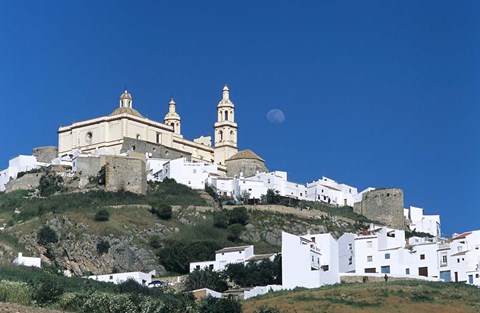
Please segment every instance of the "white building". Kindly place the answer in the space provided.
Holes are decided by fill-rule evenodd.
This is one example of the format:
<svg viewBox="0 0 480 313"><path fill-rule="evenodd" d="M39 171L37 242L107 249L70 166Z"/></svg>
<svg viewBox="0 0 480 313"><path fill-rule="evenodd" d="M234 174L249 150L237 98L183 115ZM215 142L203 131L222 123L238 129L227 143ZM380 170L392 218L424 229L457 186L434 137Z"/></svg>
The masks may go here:
<svg viewBox="0 0 480 313"><path fill-rule="evenodd" d="M289 197L297 199L307 199L306 194L306 185L288 181L287 172L281 171L275 171L273 172L263 173L258 173L254 176L243 178L239 178L240 182L239 185L242 186L249 183L261 183L262 188L264 191L261 195L266 195L266 190L271 189L278 191L281 196Z"/></svg>
<svg viewBox="0 0 480 313"><path fill-rule="evenodd" d="M118 273L102 275L95 275L89 276L86 278L104 282L108 282L116 284L119 284L128 280L131 279L137 282L138 284L146 286L152 281L152 277L156 274L155 270L148 273L138 272L132 272Z"/></svg>
<svg viewBox="0 0 480 313"><path fill-rule="evenodd" d="M35 156L20 155L10 160L9 161L9 165L7 169L0 171L0 192L5 190L5 185L12 179L16 179L19 172L29 171L37 167L37 161Z"/></svg>
<svg viewBox="0 0 480 313"><path fill-rule="evenodd" d="M438 251L439 256L440 276L445 281L465 282L469 284L480 286L480 230L468 232L454 236L448 245L443 245Z"/></svg>
<svg viewBox="0 0 480 313"><path fill-rule="evenodd" d="M355 273L359 275L382 273L396 277L418 278L427 277L434 279L438 279L438 266L437 251L438 247L436 243L424 243L406 248L405 231L383 227L371 231L361 235L347 233L343 235L338 239L340 272L345 273Z"/></svg>
<svg viewBox="0 0 480 313"><path fill-rule="evenodd" d="M440 215L424 215L424 209L412 206L409 208L404 208L404 217L410 221L409 229L413 231L421 232L430 234L435 237L441 237L440 224Z"/></svg>
<svg viewBox="0 0 480 313"><path fill-rule="evenodd" d="M335 239L329 234L308 234L304 236L298 236L290 234L286 232L282 232L282 286L286 289L292 289L296 287L316 288L328 284L340 283L339 274L338 249L338 245Z"/></svg>
<svg viewBox="0 0 480 313"><path fill-rule="evenodd" d="M209 164L201 162L190 162L185 159L187 158L180 158L178 159L170 160L163 163L162 168L156 172L153 173L155 180L162 181L166 178L174 179L179 183L186 185L194 189L204 189L206 183L210 183L210 177L219 175L218 169L216 164ZM157 165L150 161L149 166Z"/></svg>
<svg viewBox="0 0 480 313"><path fill-rule="evenodd" d="M354 202L357 202L355 197L357 193L357 188L344 184L338 183L331 179L326 177L322 177L321 179L307 184L307 197L309 200L325 202L326 203L341 206L353 206Z"/></svg>
<svg viewBox="0 0 480 313"><path fill-rule="evenodd" d="M41 268L41 258L37 257L24 257L22 253L18 253L18 255L13 261L14 264L19 265L31 267L36 267Z"/></svg>
<svg viewBox="0 0 480 313"><path fill-rule="evenodd" d="M215 260L213 261L194 262L190 263L190 272L197 270L209 268L216 271L221 271L225 269L228 264L239 263L243 263L244 265L251 261L256 262L264 260L269 260L273 261L276 255L275 253L269 254L254 255L254 245L249 245L247 246L228 247L220 250L216 251Z"/></svg>

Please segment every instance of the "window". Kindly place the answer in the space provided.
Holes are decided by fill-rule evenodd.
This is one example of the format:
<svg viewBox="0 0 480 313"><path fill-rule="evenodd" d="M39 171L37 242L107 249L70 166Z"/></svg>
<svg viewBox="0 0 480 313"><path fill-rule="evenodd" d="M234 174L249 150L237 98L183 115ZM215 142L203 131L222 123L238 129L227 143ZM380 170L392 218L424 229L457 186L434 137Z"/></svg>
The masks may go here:
<svg viewBox="0 0 480 313"><path fill-rule="evenodd" d="M348 246L348 250L352 250L352 243L349 243Z"/></svg>
<svg viewBox="0 0 480 313"><path fill-rule="evenodd" d="M372 248L373 244L373 242L371 241L367 241L367 248Z"/></svg>
<svg viewBox="0 0 480 313"><path fill-rule="evenodd" d="M200 270L200 265L197 265L196 268L196 270Z"/></svg>
<svg viewBox="0 0 480 313"><path fill-rule="evenodd" d="M420 254L420 260L424 260L425 258L425 254Z"/></svg>
<svg viewBox="0 0 480 313"><path fill-rule="evenodd" d="M407 268L405 270L406 275L410 275L410 270L411 269Z"/></svg>
<svg viewBox="0 0 480 313"><path fill-rule="evenodd" d="M113 275L110 275L109 278L111 280L113 280Z"/></svg>
<svg viewBox="0 0 480 313"><path fill-rule="evenodd" d="M349 261L348 265L352 265L353 261L353 257L351 256L349 257Z"/></svg>
<svg viewBox="0 0 480 313"><path fill-rule="evenodd" d="M388 274L390 273L390 266L381 266L381 273Z"/></svg>
<svg viewBox="0 0 480 313"><path fill-rule="evenodd" d="M447 260L447 255L442 255L441 260L441 265L443 266L447 265L448 259Z"/></svg>
<svg viewBox="0 0 480 313"><path fill-rule="evenodd" d="M386 253L385 255L385 259L390 259L390 253Z"/></svg>
<svg viewBox="0 0 480 313"><path fill-rule="evenodd" d="M197 172L197 170L195 169L193 169L193 174L196 174Z"/></svg>
<svg viewBox="0 0 480 313"><path fill-rule="evenodd" d="M372 262L373 260L373 256L367 256L367 262Z"/></svg>

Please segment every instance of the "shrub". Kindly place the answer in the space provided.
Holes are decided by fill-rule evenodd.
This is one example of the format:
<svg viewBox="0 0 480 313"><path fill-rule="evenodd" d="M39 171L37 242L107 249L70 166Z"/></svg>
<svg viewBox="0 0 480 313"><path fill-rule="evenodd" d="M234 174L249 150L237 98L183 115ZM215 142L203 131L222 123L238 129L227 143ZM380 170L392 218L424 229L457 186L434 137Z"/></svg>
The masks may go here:
<svg viewBox="0 0 480 313"><path fill-rule="evenodd" d="M21 282L15 282L2 280L0 283L0 302L9 302L23 304L29 304L31 301L31 289L27 283Z"/></svg>
<svg viewBox="0 0 480 313"><path fill-rule="evenodd" d="M63 286L61 285L55 280L48 278L43 278L34 282L33 285L34 292L33 293L33 298L37 303L42 304L47 304L56 302L60 298L64 291Z"/></svg>
<svg viewBox="0 0 480 313"><path fill-rule="evenodd" d="M276 306L272 307L264 305L263 305L253 311L255 312L253 313L280 313L280 309Z"/></svg>
<svg viewBox="0 0 480 313"><path fill-rule="evenodd" d="M218 228L227 228L228 226L228 221L229 219L227 215L224 211L222 211L214 214L213 218L214 222L214 226Z"/></svg>
<svg viewBox="0 0 480 313"><path fill-rule="evenodd" d="M161 238L157 235L152 235L149 239L149 245L153 248L157 249L161 247L162 247L162 243Z"/></svg>
<svg viewBox="0 0 480 313"><path fill-rule="evenodd" d="M107 209L103 208L96 212L94 219L96 221L108 221L110 217L110 213Z"/></svg>
<svg viewBox="0 0 480 313"><path fill-rule="evenodd" d="M159 218L163 220L168 220L172 218L172 207L169 205L164 204L160 204L150 209L150 212L154 214Z"/></svg>
<svg viewBox="0 0 480 313"><path fill-rule="evenodd" d="M99 254L103 254L108 253L110 247L110 243L107 241L102 239L102 240L99 241L96 246L97 250L97 251Z"/></svg>
<svg viewBox="0 0 480 313"><path fill-rule="evenodd" d="M233 224L237 224L246 225L248 222L248 213L246 208L244 207L234 207L229 213L229 219L228 221L230 225Z"/></svg>
<svg viewBox="0 0 480 313"><path fill-rule="evenodd" d="M228 231L229 233L227 237L228 239L229 240L233 242L238 242L240 241L240 237L245 228L246 227L241 224L233 224L228 227Z"/></svg>
<svg viewBox="0 0 480 313"><path fill-rule="evenodd" d="M52 195L56 192L60 190L61 190L61 185L63 182L63 178L54 174L48 174L43 176L42 176L39 183L39 191L41 196L43 197L47 197Z"/></svg>
<svg viewBox="0 0 480 313"><path fill-rule="evenodd" d="M49 227L45 226L41 228L37 234L37 240L39 244L45 246L46 244L53 243L57 243L58 241L58 237L55 231Z"/></svg>
<svg viewBox="0 0 480 313"><path fill-rule="evenodd" d="M222 313L226 312L233 313L242 313L242 307L239 301L235 299L231 294L226 298L216 298L208 296L200 301L198 309L198 313Z"/></svg>
<svg viewBox="0 0 480 313"><path fill-rule="evenodd" d="M222 292L228 289L228 285L222 272L217 272L212 269L208 268L206 269L197 269L190 273L187 278L185 282L185 290L190 291L202 288L208 288L220 292ZM228 310L224 312L229 312Z"/></svg>

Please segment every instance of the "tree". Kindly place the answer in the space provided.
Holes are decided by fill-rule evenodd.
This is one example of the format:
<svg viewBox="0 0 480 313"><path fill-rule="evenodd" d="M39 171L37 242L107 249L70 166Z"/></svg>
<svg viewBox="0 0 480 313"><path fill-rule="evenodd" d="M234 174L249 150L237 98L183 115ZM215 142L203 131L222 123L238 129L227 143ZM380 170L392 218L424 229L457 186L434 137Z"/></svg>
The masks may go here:
<svg viewBox="0 0 480 313"><path fill-rule="evenodd" d="M154 214L159 218L163 220L168 220L172 218L172 208L170 205L164 204L158 204L160 205L152 206L152 209L151 207L150 212Z"/></svg>
<svg viewBox="0 0 480 313"><path fill-rule="evenodd" d="M42 304L46 304L56 302L64 292L63 286L58 283L57 281L52 278L42 278L39 280L33 282L33 293L32 297L37 303Z"/></svg>
<svg viewBox="0 0 480 313"><path fill-rule="evenodd" d="M233 242L239 242L240 240L241 233L245 230L245 226L244 226L241 224L233 224L228 227L228 231L229 233L227 237L228 239L229 240Z"/></svg>
<svg viewBox="0 0 480 313"><path fill-rule="evenodd" d="M228 278L230 280L240 287L249 287L263 285L277 284L282 285L281 268L281 257L277 255L273 261L267 260L259 262L250 262L246 265L239 263L228 264L225 270L225 274Z"/></svg>
<svg viewBox="0 0 480 313"><path fill-rule="evenodd" d="M246 208L244 207L234 207L229 213L229 219L228 221L230 225L235 224L247 225L249 217L248 216L248 212Z"/></svg>
<svg viewBox="0 0 480 313"><path fill-rule="evenodd" d="M209 268L204 269L197 269L190 273L187 278L185 282L185 290L190 291L203 288L208 288L220 292L222 292L228 289L228 285L222 272L218 272Z"/></svg>
<svg viewBox="0 0 480 313"><path fill-rule="evenodd" d="M96 212L94 219L96 221L108 221L110 216L110 214L108 210L104 208L103 208Z"/></svg>
<svg viewBox="0 0 480 313"><path fill-rule="evenodd" d="M96 246L97 250L97 251L99 254L103 254L108 253L110 247L110 243L107 241L102 239L102 240L99 241Z"/></svg>
<svg viewBox="0 0 480 313"><path fill-rule="evenodd" d="M160 237L157 235L152 235L149 239L149 245L154 248L157 249L161 247L162 246L162 242Z"/></svg>
<svg viewBox="0 0 480 313"><path fill-rule="evenodd" d="M41 228L37 234L37 239L38 243L44 246L47 244L52 243L57 243L58 241L58 237L55 231L49 227L45 226Z"/></svg>
<svg viewBox="0 0 480 313"><path fill-rule="evenodd" d="M63 182L63 178L54 174L46 174L41 177L39 183L39 191L41 196L43 197L47 197L54 194L56 192L60 190L61 190L61 185Z"/></svg>
<svg viewBox="0 0 480 313"><path fill-rule="evenodd" d="M266 200L267 204L278 204L280 201L280 195L278 190L270 189L268 189L266 195Z"/></svg>
<svg viewBox="0 0 480 313"><path fill-rule="evenodd" d="M229 221L228 223L229 218L224 210L219 212L215 213L213 217L214 221L214 226L218 228L227 228L229 223Z"/></svg>

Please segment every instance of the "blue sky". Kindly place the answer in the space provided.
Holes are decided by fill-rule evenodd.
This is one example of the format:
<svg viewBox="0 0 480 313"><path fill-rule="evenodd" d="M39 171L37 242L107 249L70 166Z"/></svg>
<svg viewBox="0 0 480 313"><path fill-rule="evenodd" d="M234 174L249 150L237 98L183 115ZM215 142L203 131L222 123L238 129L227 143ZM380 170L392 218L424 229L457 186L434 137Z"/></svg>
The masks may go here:
<svg viewBox="0 0 480 313"><path fill-rule="evenodd" d="M476 1L212 1L4 1L0 13L0 91L2 106L2 132L0 154L0 168L6 168L9 158L22 154L30 154L32 147L57 144L57 127L108 114L118 106L118 98L126 83L134 98L133 106L150 119L162 120L168 109L169 96L174 95L182 121L182 133L188 139L212 133L223 84L227 80L236 109L236 121L239 126L239 145L241 149L251 149L266 160L269 170L286 170L291 180L304 183L325 176L363 189L367 187L398 187L404 189L405 205L423 206L427 214L441 214L443 233L448 234L479 228L480 212L478 197L479 168L480 36L480 2ZM266 120L267 111L275 108L284 111L286 118L282 124L273 124Z"/></svg>

